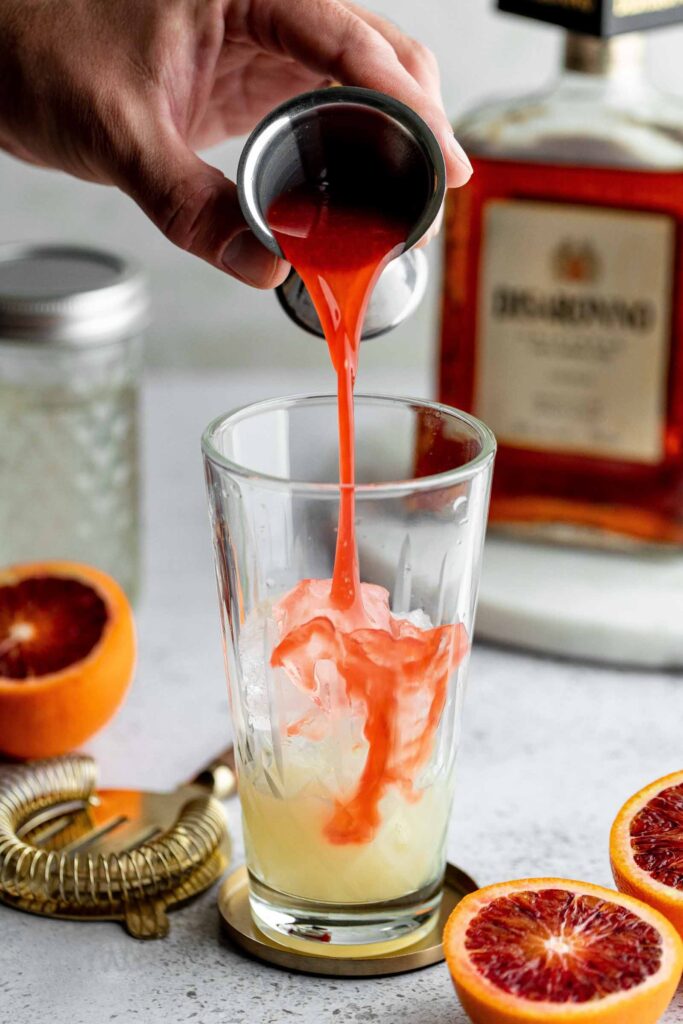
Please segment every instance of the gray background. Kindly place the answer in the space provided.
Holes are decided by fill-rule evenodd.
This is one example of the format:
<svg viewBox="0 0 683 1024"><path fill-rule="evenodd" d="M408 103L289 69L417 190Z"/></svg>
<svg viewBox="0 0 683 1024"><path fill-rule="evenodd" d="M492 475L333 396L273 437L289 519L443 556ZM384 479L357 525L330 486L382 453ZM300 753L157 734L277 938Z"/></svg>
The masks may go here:
<svg viewBox="0 0 683 1024"><path fill-rule="evenodd" d="M255 365L318 365L323 355L320 345L286 322L272 296L254 292L169 245L145 219L131 201L114 190L74 181L59 174L29 167L0 154L0 241L65 239L90 242L137 255L144 262L152 279L156 319L148 350L150 363L176 367L225 367ZM559 58L560 30L517 17L495 13L493 0L373 0L367 5L389 17L433 48L441 63L446 109L455 117L483 98L538 88L551 79ZM431 362L434 343L439 243L430 255L434 268L430 295L417 316L391 336L374 342L364 350L364 366L383 366L391 359L394 363L424 367ZM679 66L683 27L652 32L649 59L657 81L671 91L683 93L683 78ZM208 159L233 176L241 144L237 139L212 150Z"/></svg>

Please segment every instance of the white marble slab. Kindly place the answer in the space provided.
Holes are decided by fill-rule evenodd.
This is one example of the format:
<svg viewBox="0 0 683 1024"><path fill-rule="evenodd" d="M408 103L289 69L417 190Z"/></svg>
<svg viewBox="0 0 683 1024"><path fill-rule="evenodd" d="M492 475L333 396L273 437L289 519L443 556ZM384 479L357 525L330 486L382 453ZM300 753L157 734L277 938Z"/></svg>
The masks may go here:
<svg viewBox="0 0 683 1024"><path fill-rule="evenodd" d="M490 537L486 547L477 624L479 637L540 652L626 665L639 665L667 669L683 666L683 554L650 553L631 555L530 544Z"/></svg>
<svg viewBox="0 0 683 1024"><path fill-rule="evenodd" d="M483 883L547 873L610 884L607 845L610 820L626 796L645 782L682 767L683 680L679 674L600 668L511 653L477 644L473 656L448 855ZM0 909L0 1024L184 1024L395 1024L397 1018L415 1024L466 1024L443 965L400 977L355 982L298 976L250 962L221 941L213 891L173 916L171 936L163 942L139 943L129 939L117 925L53 922ZM100 762L104 784L168 787L189 776L230 738L198 437L203 424L226 407L277 391L294 391L315 385L315 381L234 374L223 378L157 378L151 382L146 395L146 588L139 611L140 663L133 690L120 716L88 747ZM239 861L241 846L237 805L227 805ZM665 1024L683 1024L683 998L664 1017ZM420 381L412 388L385 375L385 390L421 391Z"/></svg>

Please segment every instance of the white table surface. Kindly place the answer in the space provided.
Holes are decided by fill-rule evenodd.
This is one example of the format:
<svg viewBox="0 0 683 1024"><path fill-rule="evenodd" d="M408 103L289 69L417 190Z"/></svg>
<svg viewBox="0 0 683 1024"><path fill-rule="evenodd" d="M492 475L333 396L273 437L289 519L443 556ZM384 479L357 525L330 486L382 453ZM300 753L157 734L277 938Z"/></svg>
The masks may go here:
<svg viewBox="0 0 683 1024"><path fill-rule="evenodd" d="M483 884L517 877L556 875L610 885L607 838L612 817L627 796L649 780L682 767L683 680L679 674L622 671L544 659L475 644L448 855ZM466 1019L456 1002L444 964L411 974L376 980L331 980L288 973L247 960L221 939L213 890L171 917L171 934L165 941L141 943L129 938L117 924L55 922L0 909L0 1024L136 1024L179 1024L185 1022L232 1024L347 1024L394 1024L397 1018L416 1024L464 1024ZM111 725L87 747L98 758L104 785L167 788L185 779L227 744L230 733L198 435L213 415L263 395L330 387L323 365L317 374L153 377L145 394L146 584L138 615L140 654L137 677L125 707ZM362 388L424 395L429 383L386 372L379 380L361 376ZM242 855L237 804L227 804L238 864ZM679 997L663 1020L683 1023L683 997Z"/></svg>

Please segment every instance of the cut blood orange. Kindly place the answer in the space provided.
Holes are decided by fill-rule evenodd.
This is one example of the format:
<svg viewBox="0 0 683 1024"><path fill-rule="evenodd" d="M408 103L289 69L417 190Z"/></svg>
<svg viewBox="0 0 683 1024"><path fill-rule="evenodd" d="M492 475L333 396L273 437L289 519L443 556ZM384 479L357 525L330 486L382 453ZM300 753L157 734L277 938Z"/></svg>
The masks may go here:
<svg viewBox="0 0 683 1024"><path fill-rule="evenodd" d="M612 827L610 838L610 854L614 878L618 888L645 901L665 915L683 936L683 770L655 781L637 793L622 807Z"/></svg>
<svg viewBox="0 0 683 1024"><path fill-rule="evenodd" d="M444 949L457 993L467 1014L475 1024L514 1024L562 1021L589 1024L653 1024L660 1018L674 995L683 967L683 943L670 923L656 911L631 897L586 883L549 878L508 882L485 888L465 898L449 917L444 934Z"/></svg>
<svg viewBox="0 0 683 1024"><path fill-rule="evenodd" d="M0 571L0 752L16 758L42 757L60 754L79 746L107 722L121 703L130 682L135 664L135 634L131 609L121 587L108 575L92 568L66 562L53 562L11 567Z"/></svg>

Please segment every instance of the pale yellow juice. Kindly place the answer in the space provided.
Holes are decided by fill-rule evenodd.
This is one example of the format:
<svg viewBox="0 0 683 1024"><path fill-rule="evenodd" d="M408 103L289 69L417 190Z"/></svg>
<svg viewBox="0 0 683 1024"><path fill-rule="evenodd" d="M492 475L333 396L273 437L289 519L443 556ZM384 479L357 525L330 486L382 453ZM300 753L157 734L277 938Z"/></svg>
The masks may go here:
<svg viewBox="0 0 683 1024"><path fill-rule="evenodd" d="M332 844L323 832L332 812L333 800L329 791L318 776L319 756L312 757L307 765L304 758L294 756L286 761L286 784L280 797L275 795L264 776L241 774L240 791L248 862L253 873L270 887L291 896L327 903L369 903L397 899L430 885L440 877L450 801L450 788L443 778L408 800L397 790L389 791L380 803L381 825L371 842Z"/></svg>

